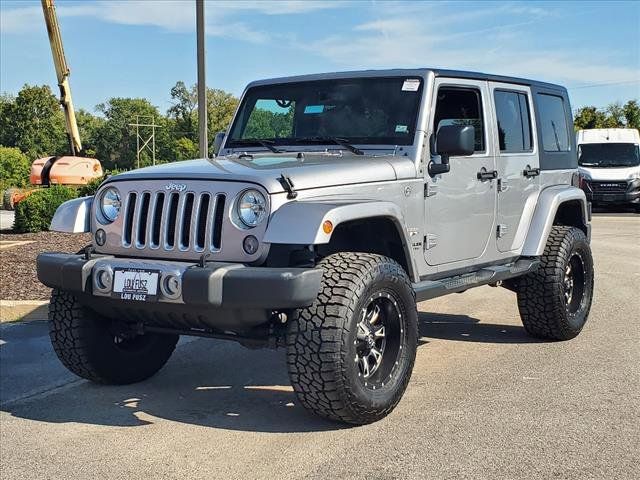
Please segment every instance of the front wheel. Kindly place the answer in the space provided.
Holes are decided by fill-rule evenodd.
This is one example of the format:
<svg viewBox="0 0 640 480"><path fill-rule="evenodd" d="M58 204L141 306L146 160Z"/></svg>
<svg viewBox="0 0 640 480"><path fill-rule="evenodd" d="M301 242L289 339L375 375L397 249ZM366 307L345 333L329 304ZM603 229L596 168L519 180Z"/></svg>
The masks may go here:
<svg viewBox="0 0 640 480"><path fill-rule="evenodd" d="M566 340L576 337L581 331L587 320L592 301L594 284L593 261L590 246L584 233L579 228L564 226L554 226L551 231L538 270L518 279L517 284L517 294L519 311L524 327L530 335L543 339Z"/></svg>
<svg viewBox="0 0 640 480"><path fill-rule="evenodd" d="M353 424L366 424L381 419L392 411L401 399L409 380L415 359L417 344L417 312L414 294L408 276L398 263L384 256L364 253L338 253L324 258L317 267L323 270L322 288L313 305L300 311L289 323L287 339L287 359L290 379L299 400L305 408L323 417Z"/></svg>
<svg viewBox="0 0 640 480"><path fill-rule="evenodd" d="M108 384L128 384L141 381L154 375L168 360L175 348L179 336L150 333L142 335L126 335L114 329L111 321L82 306L71 293L53 289L49 309L50 337L54 350L61 361L71 372L81 377L97 383Z"/></svg>

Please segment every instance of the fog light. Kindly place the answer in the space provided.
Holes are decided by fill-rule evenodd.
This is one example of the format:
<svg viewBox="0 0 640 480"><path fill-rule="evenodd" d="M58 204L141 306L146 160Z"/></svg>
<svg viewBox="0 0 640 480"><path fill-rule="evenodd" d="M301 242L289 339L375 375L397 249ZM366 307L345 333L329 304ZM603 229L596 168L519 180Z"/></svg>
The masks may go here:
<svg viewBox="0 0 640 480"><path fill-rule="evenodd" d="M103 246L106 242L106 232L102 229L98 229L95 234L95 238L96 242L99 246Z"/></svg>
<svg viewBox="0 0 640 480"><path fill-rule="evenodd" d="M165 276L161 284L161 290L164 296L171 299L176 299L180 297L181 293L181 282L179 277L170 273L169 275Z"/></svg>
<svg viewBox="0 0 640 480"><path fill-rule="evenodd" d="M96 285L99 290L106 291L110 291L112 286L112 282L113 278L110 270L104 269L97 272L96 277Z"/></svg>
<svg viewBox="0 0 640 480"><path fill-rule="evenodd" d="M243 242L243 248L246 253L250 255L254 254L258 251L259 245L258 239L254 236L250 235L246 237L245 238Z"/></svg>

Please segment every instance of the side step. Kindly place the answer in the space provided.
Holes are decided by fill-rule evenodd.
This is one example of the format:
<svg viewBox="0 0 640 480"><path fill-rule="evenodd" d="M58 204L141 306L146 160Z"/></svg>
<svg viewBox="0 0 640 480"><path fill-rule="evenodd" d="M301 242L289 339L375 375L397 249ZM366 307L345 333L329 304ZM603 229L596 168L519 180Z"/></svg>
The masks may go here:
<svg viewBox="0 0 640 480"><path fill-rule="evenodd" d="M427 300L452 293L461 292L470 288L489 284L520 276L537 269L541 261L537 259L520 259L513 263L506 265L489 266L481 269L475 272L449 277L437 280L427 280L412 284L416 294L416 301L418 302Z"/></svg>

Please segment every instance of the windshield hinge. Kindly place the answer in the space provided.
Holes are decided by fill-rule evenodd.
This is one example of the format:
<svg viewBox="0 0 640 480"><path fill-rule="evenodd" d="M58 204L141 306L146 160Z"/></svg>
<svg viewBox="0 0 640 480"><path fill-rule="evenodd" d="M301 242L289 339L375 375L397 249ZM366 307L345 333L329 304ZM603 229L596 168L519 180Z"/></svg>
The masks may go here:
<svg viewBox="0 0 640 480"><path fill-rule="evenodd" d="M298 194L294 189L294 185L291 179L286 174L282 173L278 180L282 186L288 193L287 198L290 199L295 199Z"/></svg>
<svg viewBox="0 0 640 480"><path fill-rule="evenodd" d="M438 186L432 183L425 183L424 186L424 196L425 198L433 196L437 194L438 192L437 187Z"/></svg>

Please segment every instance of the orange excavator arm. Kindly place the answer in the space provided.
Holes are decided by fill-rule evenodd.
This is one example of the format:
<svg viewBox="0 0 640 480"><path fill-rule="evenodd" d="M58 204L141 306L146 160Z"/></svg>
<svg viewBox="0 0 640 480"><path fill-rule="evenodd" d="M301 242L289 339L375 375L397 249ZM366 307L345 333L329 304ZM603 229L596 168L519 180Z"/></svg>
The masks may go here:
<svg viewBox="0 0 640 480"><path fill-rule="evenodd" d="M41 0L46 25L58 82L60 93L60 102L63 108L66 122L66 129L69 141L70 153L72 156L79 155L82 150L82 146L74 110L69 82L70 70L67 64L62 43L61 35L54 4L54 0Z"/></svg>

